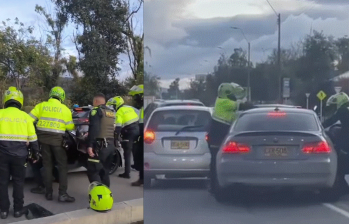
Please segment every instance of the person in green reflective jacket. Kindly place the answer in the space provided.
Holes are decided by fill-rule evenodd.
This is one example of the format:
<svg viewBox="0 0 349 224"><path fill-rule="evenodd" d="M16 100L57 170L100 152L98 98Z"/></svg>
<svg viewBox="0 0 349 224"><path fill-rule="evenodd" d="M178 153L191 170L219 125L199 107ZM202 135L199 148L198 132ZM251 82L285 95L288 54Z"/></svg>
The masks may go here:
<svg viewBox="0 0 349 224"><path fill-rule="evenodd" d="M209 189L212 194L215 189L216 179L216 155L222 143L229 131L231 125L237 118L237 112L240 106L242 106L244 110L252 108L249 104L241 104L236 101L241 100L246 96L246 90L239 85L235 83L222 83L218 89L218 96L216 100L211 122L210 129L208 133L208 142L210 150L211 155L210 172L210 189Z"/></svg>

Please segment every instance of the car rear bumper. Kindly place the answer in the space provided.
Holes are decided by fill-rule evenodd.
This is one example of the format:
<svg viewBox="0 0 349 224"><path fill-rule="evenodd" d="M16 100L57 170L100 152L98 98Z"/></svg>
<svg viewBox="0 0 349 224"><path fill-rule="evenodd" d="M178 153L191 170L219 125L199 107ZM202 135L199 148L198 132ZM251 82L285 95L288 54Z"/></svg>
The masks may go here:
<svg viewBox="0 0 349 224"><path fill-rule="evenodd" d="M235 160L234 161L221 159L222 160L217 160L217 174L218 182L221 187L225 187L236 184L239 184L255 186L296 187L323 188L329 188L333 186L335 180L337 169L337 161L326 158L320 158L317 160L307 161L257 161Z"/></svg>
<svg viewBox="0 0 349 224"><path fill-rule="evenodd" d="M210 158L210 154L206 153L201 155L160 155L153 153L144 153L144 162L145 166L144 175L149 178L153 178L157 175L164 175L167 177L175 178L196 177L207 177L209 172Z"/></svg>

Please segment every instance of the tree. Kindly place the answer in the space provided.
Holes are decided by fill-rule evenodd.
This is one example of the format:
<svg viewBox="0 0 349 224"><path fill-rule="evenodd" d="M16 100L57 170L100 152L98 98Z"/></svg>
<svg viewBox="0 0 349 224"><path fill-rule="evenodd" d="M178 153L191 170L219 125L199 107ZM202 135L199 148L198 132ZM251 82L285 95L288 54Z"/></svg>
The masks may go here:
<svg viewBox="0 0 349 224"><path fill-rule="evenodd" d="M133 75L134 84L143 84L144 58L144 34L140 35L135 34L136 27L134 23L134 14L138 12L143 4L143 0L138 0L137 4L133 9L129 0L125 0L124 4L129 10L129 14L126 23L126 27L125 34L127 42L127 53L129 60L129 65Z"/></svg>
<svg viewBox="0 0 349 224"><path fill-rule="evenodd" d="M62 11L57 7L55 7L55 11L53 15L49 14L45 8L36 4L35 11L41 15L45 18L48 29L47 42L49 46L52 46L54 56L52 66L51 82L46 88L47 91L56 85L60 75L65 71L64 67L66 66L67 60L64 58L62 58L62 50L63 52L62 44L63 38L62 36L64 28L67 26L68 20L66 13Z"/></svg>
<svg viewBox="0 0 349 224"><path fill-rule="evenodd" d="M335 43L337 48L338 56L338 62L337 67L340 73L343 73L349 71L349 37L345 37L338 39Z"/></svg>
<svg viewBox="0 0 349 224"><path fill-rule="evenodd" d="M179 99L180 95L179 84L180 79L178 78L176 78L170 85L168 91L168 92L170 98L174 98Z"/></svg>
<svg viewBox="0 0 349 224"><path fill-rule="evenodd" d="M149 74L145 72L144 73L144 95L151 96L157 96L159 92L160 87L160 83L159 82L160 78L154 75Z"/></svg>
<svg viewBox="0 0 349 224"><path fill-rule="evenodd" d="M105 91L105 87L114 79L120 69L118 68L120 54L125 52L127 46L124 34L128 13L128 9L124 5L122 0L107 0L103 1L85 0L54 0L56 5L62 13L67 15L77 26L77 33L74 40L79 56L79 68L83 71L85 80L94 84L90 89L85 90L94 94L98 92ZM78 31L80 28L81 32Z"/></svg>
<svg viewBox="0 0 349 224"><path fill-rule="evenodd" d="M9 25L5 22L3 22L3 27L0 31L0 66L2 77L4 82L14 83L16 87L20 89L25 85L36 84L40 83L39 79L43 76L49 74L51 59L48 48L30 36L33 30L33 27L27 27L16 18L14 25ZM9 18L7 22L10 22Z"/></svg>

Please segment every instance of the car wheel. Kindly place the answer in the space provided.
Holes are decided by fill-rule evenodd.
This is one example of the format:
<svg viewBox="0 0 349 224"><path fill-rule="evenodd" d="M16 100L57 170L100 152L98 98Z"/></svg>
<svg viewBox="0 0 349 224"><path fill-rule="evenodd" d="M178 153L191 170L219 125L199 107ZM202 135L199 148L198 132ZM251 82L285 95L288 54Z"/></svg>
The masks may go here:
<svg viewBox="0 0 349 224"><path fill-rule="evenodd" d="M121 157L119 153L118 152L113 155L113 159L109 173L109 175L110 175L116 172L116 171L121 165Z"/></svg>
<svg viewBox="0 0 349 224"><path fill-rule="evenodd" d="M150 178L144 178L144 184L143 185L144 189L148 189L151 188L152 179Z"/></svg>

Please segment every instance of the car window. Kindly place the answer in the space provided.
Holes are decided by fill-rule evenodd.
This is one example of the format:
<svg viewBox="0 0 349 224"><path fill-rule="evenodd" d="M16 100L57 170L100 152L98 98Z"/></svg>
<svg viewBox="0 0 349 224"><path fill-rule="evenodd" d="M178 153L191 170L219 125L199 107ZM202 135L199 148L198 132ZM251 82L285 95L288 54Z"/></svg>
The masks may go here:
<svg viewBox="0 0 349 224"><path fill-rule="evenodd" d="M262 113L258 113L254 114L244 114L238 119L233 127L233 130L238 132L245 131L319 131L319 126L314 115L310 114L302 113L277 113L273 114L269 113L270 114Z"/></svg>
<svg viewBox="0 0 349 224"><path fill-rule="evenodd" d="M148 129L158 132L174 131L178 131L187 126L198 126L193 128L187 129L185 131L192 131L198 132L207 131L210 121L211 116L210 112L206 111L194 110L170 110L166 111L158 111L154 113L151 117L149 122Z"/></svg>

